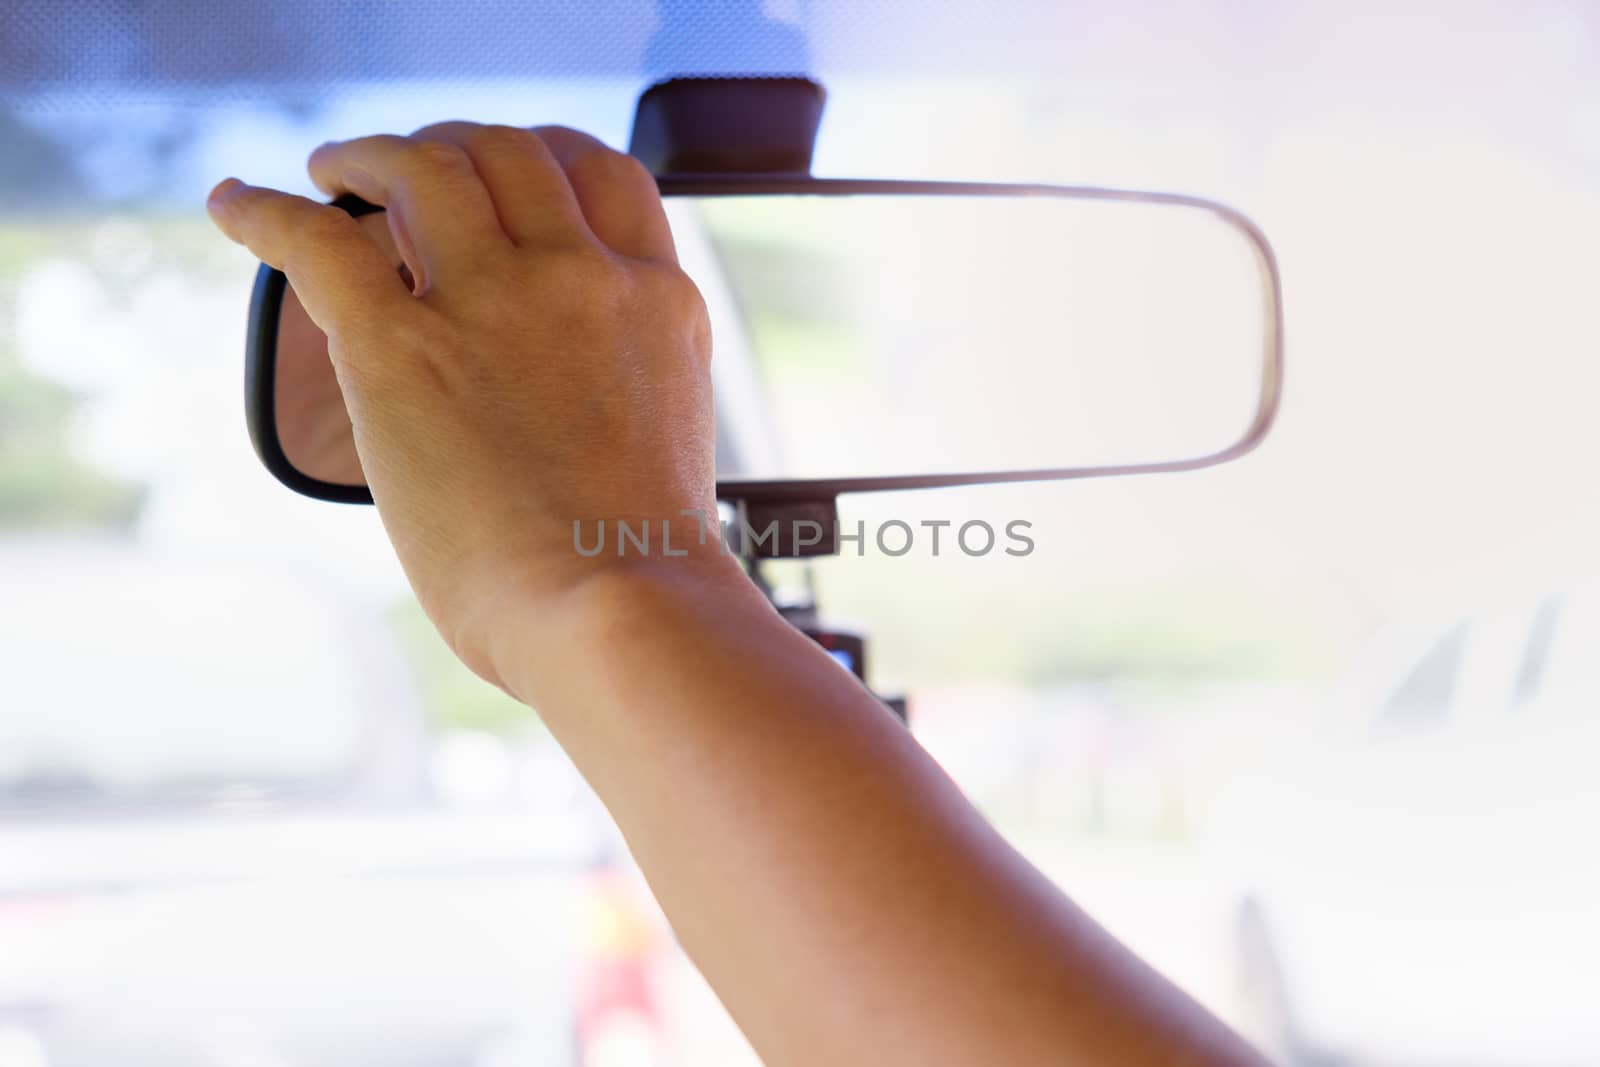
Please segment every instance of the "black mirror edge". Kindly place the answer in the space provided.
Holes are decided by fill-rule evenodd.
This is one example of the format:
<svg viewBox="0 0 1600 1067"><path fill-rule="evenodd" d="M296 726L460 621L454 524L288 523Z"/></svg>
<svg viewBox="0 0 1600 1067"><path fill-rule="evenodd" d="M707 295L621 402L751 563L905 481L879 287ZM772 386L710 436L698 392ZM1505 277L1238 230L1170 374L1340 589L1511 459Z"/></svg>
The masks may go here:
<svg viewBox="0 0 1600 1067"><path fill-rule="evenodd" d="M284 486L300 494L323 501L356 504L373 504L373 498L367 486L330 483L309 477L292 464L284 452L277 432L275 393L275 371L278 322L287 281L283 273L263 263L258 270L251 298L245 360L245 402L247 430L256 454L269 473Z"/></svg>

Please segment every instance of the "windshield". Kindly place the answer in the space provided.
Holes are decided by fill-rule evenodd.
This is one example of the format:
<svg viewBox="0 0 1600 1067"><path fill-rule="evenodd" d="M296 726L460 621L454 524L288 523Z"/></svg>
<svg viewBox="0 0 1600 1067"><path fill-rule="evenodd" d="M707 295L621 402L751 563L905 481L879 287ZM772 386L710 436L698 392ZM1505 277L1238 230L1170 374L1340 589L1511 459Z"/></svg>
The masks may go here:
<svg viewBox="0 0 1600 1067"><path fill-rule="evenodd" d="M292 792L327 787L352 774L365 749L369 696L355 664L374 665L340 628L343 621L310 586L236 564L207 566L143 555L127 548L77 544L51 552L19 550L0 555L6 598L0 628L6 711L0 718L0 802L37 805L73 802L120 804L198 795Z"/></svg>
<svg viewBox="0 0 1600 1067"><path fill-rule="evenodd" d="M406 588L374 509L322 504L291 495L260 468L244 432L241 359L254 262L204 219L201 200L226 174L311 195L304 158L319 142L449 119L567 124L624 145L636 94L655 78L676 73L812 73L830 91L814 167L820 176L1030 180L1181 191L1238 206L1262 225L1283 268L1288 375L1279 423L1261 450L1235 464L1178 476L844 497L842 519L866 524L865 546L771 574L786 591L811 589L824 615L867 633L874 688L911 701L911 728L999 828L1104 924L1287 1062L1478 1062L1520 1067L1600 1060L1592 995L1600 987L1593 778L1575 757L1600 743L1584 589L1600 524L1594 248L1600 247L1600 20L1582 0L1507 5L1024 3L12 4L0 37L0 1059L22 1047L21 1063L394 1063L397 1048L438 1050L437 1063L750 1063L749 1052L667 934L608 823L535 716L453 662ZM751 246L725 234L722 268L746 283L769 286L742 304L748 336L792 342L814 307L791 270L751 283ZM962 523L983 521L1003 538L1014 522L1032 547L968 554L953 540ZM1562 612L1483 624L1501 593ZM883 551L871 531L902 522L914 535L906 553ZM825 396L785 391L808 425L829 412ZM397 803L382 812L351 802L376 782ZM895 424L951 445L953 428Z"/></svg>

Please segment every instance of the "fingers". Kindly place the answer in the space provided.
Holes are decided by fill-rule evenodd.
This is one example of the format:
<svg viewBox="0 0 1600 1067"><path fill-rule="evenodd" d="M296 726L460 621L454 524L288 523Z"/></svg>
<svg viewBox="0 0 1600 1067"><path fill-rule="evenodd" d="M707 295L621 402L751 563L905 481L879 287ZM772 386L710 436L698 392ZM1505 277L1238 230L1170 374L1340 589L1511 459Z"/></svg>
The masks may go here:
<svg viewBox="0 0 1600 1067"><path fill-rule="evenodd" d="M448 121L422 128L409 138L387 135L326 144L313 153L309 168L314 181L331 196L349 192L386 206L397 245L422 284L453 271L466 272L488 242L509 240L520 246L570 246L589 233L617 253L640 259L677 262L671 234L654 179L638 161L581 132L554 125L526 131L508 127Z"/></svg>
<svg viewBox="0 0 1600 1067"><path fill-rule="evenodd" d="M655 179L636 158L613 150L591 136L565 127L544 125L533 129L562 167L590 229L603 243L621 254L641 259L676 263L675 249Z"/></svg>
<svg viewBox="0 0 1600 1067"><path fill-rule="evenodd" d="M551 126L528 130L463 122L444 122L417 130L413 138L441 140L459 146L472 160L493 199L503 228L520 245L547 245L570 241L574 226L583 226L613 251L636 258L675 262L675 251L654 178L634 158L615 151L589 135L563 127Z"/></svg>
<svg viewBox="0 0 1600 1067"><path fill-rule="evenodd" d="M214 188L207 201L208 213L226 236L248 248L259 259L284 272L314 323L329 334L416 313L416 302L380 248L363 233L357 221L338 208L270 189L250 186L230 178Z"/></svg>
<svg viewBox="0 0 1600 1067"><path fill-rule="evenodd" d="M348 192L385 207L395 241L423 290L445 277L467 275L496 247L509 247L510 240L499 225L494 204L471 159L459 147L440 141L426 141L392 135L379 135L321 145L312 155L307 168L317 186L332 197Z"/></svg>
<svg viewBox="0 0 1600 1067"><path fill-rule="evenodd" d="M439 141L457 146L470 158L492 201L502 229L517 245L545 247L569 245L589 237L590 232L566 174L544 141L530 131L507 126L454 121L425 126L411 135L414 139Z"/></svg>

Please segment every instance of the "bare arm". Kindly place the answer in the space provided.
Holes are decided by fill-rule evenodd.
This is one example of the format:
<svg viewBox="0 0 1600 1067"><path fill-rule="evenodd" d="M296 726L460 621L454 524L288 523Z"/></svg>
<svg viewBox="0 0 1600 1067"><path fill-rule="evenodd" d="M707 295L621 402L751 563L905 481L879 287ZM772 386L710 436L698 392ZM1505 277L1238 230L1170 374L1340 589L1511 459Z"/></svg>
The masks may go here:
<svg viewBox="0 0 1600 1067"><path fill-rule="evenodd" d="M313 320L326 331L379 511L423 606L464 662L533 706L609 806L685 947L768 1064L1259 1064L1242 1042L1098 928L994 833L897 722L847 673L773 612L732 561L709 546L682 558L583 558L572 546L572 521L678 518L684 508L713 509L708 333L698 296L680 273L652 181L634 163L569 130L526 132L449 123L412 138L370 138L319 149L311 170L320 187L383 203L419 290L410 293L364 235L333 209L271 191L225 183L211 198L219 227L286 271Z"/></svg>
<svg viewBox="0 0 1600 1067"><path fill-rule="evenodd" d="M531 636L506 669L516 691L534 694L547 723L606 801L688 951L768 1064L1220 1064L1258 1063L1236 1038L1094 924L992 831L903 727L846 671L770 609L741 572L615 574L581 593L563 623Z"/></svg>

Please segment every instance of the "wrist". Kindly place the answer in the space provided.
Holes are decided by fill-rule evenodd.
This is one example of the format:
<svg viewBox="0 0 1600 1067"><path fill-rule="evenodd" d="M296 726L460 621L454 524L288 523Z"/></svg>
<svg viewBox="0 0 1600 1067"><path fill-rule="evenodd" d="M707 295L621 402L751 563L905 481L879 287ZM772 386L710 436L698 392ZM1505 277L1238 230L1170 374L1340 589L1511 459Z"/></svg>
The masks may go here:
<svg viewBox="0 0 1600 1067"><path fill-rule="evenodd" d="M578 682L586 672L604 669L605 653L649 634L651 626L671 625L687 616L715 617L719 613L771 609L736 557L713 548L680 556L645 556L586 561L557 590L524 597L510 590L497 609L488 645L493 676L509 694L545 713L546 699Z"/></svg>

